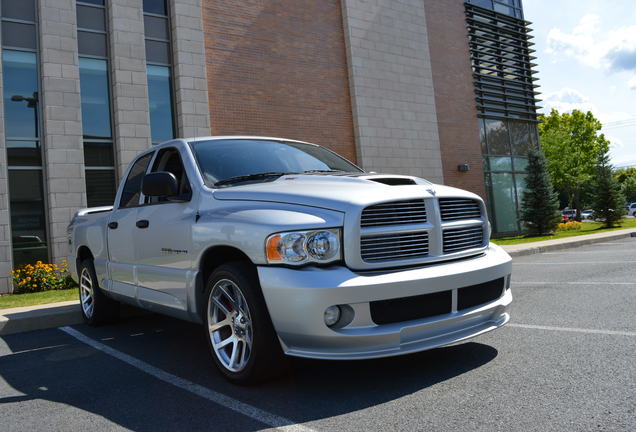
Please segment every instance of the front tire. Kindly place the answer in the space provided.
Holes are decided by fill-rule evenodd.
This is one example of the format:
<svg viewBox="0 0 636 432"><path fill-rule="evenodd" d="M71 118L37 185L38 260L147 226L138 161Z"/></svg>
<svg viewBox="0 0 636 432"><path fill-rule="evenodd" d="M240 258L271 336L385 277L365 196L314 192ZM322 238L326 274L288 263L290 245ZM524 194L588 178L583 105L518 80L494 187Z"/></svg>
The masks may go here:
<svg viewBox="0 0 636 432"><path fill-rule="evenodd" d="M93 262L90 258L82 261L78 269L79 279L79 291L81 311L84 320L88 325L97 326L115 321L119 316L119 303L105 296L98 284Z"/></svg>
<svg viewBox="0 0 636 432"><path fill-rule="evenodd" d="M255 270L249 263L233 262L218 267L209 277L206 286L206 301L204 313L205 321L205 332L213 361L224 376L236 384L249 384L263 381L279 375L286 369L286 363L262 295Z"/></svg>

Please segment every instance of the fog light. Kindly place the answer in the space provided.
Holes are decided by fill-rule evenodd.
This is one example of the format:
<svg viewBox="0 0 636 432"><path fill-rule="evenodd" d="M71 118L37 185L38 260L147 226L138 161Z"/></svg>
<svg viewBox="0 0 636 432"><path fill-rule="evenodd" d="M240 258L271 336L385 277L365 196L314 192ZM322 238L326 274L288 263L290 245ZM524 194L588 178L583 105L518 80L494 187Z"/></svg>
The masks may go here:
<svg viewBox="0 0 636 432"><path fill-rule="evenodd" d="M324 313L324 321L326 325L330 327L336 324L339 320L341 315L341 311L340 307L336 305L337 306L331 306L326 309Z"/></svg>

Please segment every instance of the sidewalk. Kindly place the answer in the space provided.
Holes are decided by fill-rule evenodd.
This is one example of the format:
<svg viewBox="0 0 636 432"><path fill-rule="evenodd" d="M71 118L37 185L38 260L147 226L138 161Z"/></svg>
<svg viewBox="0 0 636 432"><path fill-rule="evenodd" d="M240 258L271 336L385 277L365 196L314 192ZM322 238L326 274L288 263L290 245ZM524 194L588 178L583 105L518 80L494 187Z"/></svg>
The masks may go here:
<svg viewBox="0 0 636 432"><path fill-rule="evenodd" d="M83 322L80 310L79 301L68 301L64 302L8 309L0 309L0 336L16 333L75 324ZM636 237L636 229L628 229L618 231L601 233L563 239L549 240L516 245L502 246L512 257L521 256L576 247L600 242L617 240L623 238Z"/></svg>

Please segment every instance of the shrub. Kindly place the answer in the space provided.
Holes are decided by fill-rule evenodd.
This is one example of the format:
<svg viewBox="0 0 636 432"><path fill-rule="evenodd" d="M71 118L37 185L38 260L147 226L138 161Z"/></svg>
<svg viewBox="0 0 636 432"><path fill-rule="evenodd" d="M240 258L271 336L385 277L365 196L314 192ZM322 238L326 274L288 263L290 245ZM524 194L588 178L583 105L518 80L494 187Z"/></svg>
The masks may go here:
<svg viewBox="0 0 636 432"><path fill-rule="evenodd" d="M580 230L582 226L582 222L572 221L564 223L559 223L556 230L559 231L571 231Z"/></svg>
<svg viewBox="0 0 636 432"><path fill-rule="evenodd" d="M75 284L69 276L67 261L62 261L61 265L53 264L47 264L37 260L36 264L27 264L19 267L11 272L13 280L15 294L38 292L43 291L65 289L73 287Z"/></svg>

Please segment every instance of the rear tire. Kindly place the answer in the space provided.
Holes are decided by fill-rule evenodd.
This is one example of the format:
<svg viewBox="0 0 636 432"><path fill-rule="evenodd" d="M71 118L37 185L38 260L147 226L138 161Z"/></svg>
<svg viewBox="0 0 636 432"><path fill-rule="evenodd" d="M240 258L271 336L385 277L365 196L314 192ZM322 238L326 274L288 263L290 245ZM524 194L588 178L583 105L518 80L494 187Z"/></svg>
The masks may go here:
<svg viewBox="0 0 636 432"><path fill-rule="evenodd" d="M96 326L116 321L119 316L119 302L106 297L99 286L92 259L87 259L82 261L78 269L80 305L81 310L84 321L89 325Z"/></svg>
<svg viewBox="0 0 636 432"><path fill-rule="evenodd" d="M237 261L221 265L213 271L206 284L206 300L203 311L205 336L214 362L221 373L229 380L237 384L253 384L279 376L287 370L287 363L271 321L260 287L255 269L250 263Z"/></svg>

